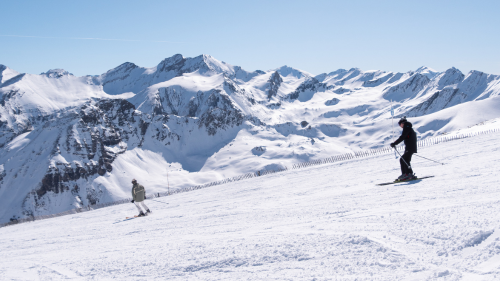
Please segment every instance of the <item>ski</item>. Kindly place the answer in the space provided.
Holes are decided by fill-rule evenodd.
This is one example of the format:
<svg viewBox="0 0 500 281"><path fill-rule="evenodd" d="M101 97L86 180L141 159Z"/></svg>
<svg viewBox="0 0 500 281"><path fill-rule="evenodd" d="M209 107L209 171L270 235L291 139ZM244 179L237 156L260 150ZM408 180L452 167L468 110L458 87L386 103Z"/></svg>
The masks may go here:
<svg viewBox="0 0 500 281"><path fill-rule="evenodd" d="M144 215L143 216L135 215L132 217L126 217L125 221L128 220L136 218L141 217L149 216L151 213L152 212L148 213L147 213Z"/></svg>
<svg viewBox="0 0 500 281"><path fill-rule="evenodd" d="M426 176L424 177L418 177L413 179L401 181L398 180L391 182L377 184L377 186L391 185L392 184L403 183L413 181L420 180L428 178L431 178L435 176Z"/></svg>
<svg viewBox="0 0 500 281"><path fill-rule="evenodd" d="M117 222L113 223L114 224L130 220L137 218L139 217L137 215L132 217L127 217L123 220L115 221Z"/></svg>

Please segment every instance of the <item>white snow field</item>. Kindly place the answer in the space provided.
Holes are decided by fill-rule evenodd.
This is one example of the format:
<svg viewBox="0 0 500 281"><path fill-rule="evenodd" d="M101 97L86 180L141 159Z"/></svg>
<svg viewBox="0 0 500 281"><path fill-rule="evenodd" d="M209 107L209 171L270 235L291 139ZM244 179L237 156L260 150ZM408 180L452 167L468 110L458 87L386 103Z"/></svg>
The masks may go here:
<svg viewBox="0 0 500 281"><path fill-rule="evenodd" d="M500 132L420 148L418 155L447 163L443 166L417 157L413 157L413 167L418 176L436 175L432 178L380 187L375 184L389 181L399 175L399 162L390 154L316 166L279 173L146 201L154 213L147 217L121 221L127 216L137 214L134 204L120 205L89 212L0 228L0 280L500 280L500 193L499 184Z"/></svg>

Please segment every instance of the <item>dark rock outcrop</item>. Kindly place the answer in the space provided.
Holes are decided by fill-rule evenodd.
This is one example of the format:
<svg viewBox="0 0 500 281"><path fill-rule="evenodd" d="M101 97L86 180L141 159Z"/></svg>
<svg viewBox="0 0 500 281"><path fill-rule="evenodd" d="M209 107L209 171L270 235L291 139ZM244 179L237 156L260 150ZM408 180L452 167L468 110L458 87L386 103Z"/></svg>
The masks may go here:
<svg viewBox="0 0 500 281"><path fill-rule="evenodd" d="M273 73L268 81L269 85L267 92L267 96L269 100L277 95L280 86L283 81L283 80L278 72L277 71Z"/></svg>

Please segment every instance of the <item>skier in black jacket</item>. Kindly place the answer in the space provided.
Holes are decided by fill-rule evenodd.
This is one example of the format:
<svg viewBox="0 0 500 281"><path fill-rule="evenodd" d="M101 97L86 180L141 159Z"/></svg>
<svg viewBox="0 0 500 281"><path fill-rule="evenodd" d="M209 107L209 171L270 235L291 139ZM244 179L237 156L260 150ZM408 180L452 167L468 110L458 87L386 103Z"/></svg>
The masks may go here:
<svg viewBox="0 0 500 281"><path fill-rule="evenodd" d="M398 180L407 180L415 178L413 171L410 164L413 153L417 153L417 137L416 133L413 129L411 123L406 120L406 117L404 117L399 120L398 124L403 130L401 136L394 142L389 145L394 148L398 144L404 141L405 147L405 151L400 160L402 175L398 177Z"/></svg>

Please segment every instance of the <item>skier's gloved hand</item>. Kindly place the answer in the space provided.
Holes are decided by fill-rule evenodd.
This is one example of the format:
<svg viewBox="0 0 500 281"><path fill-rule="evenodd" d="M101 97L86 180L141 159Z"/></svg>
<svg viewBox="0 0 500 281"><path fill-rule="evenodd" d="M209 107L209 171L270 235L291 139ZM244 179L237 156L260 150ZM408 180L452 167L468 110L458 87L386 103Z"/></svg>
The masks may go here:
<svg viewBox="0 0 500 281"><path fill-rule="evenodd" d="M145 194L144 198L146 201L147 198Z"/></svg>
<svg viewBox="0 0 500 281"><path fill-rule="evenodd" d="M393 148L397 145L393 143L392 143L389 145Z"/></svg>
<svg viewBox="0 0 500 281"><path fill-rule="evenodd" d="M136 201L132 200L131 203L134 203Z"/></svg>

